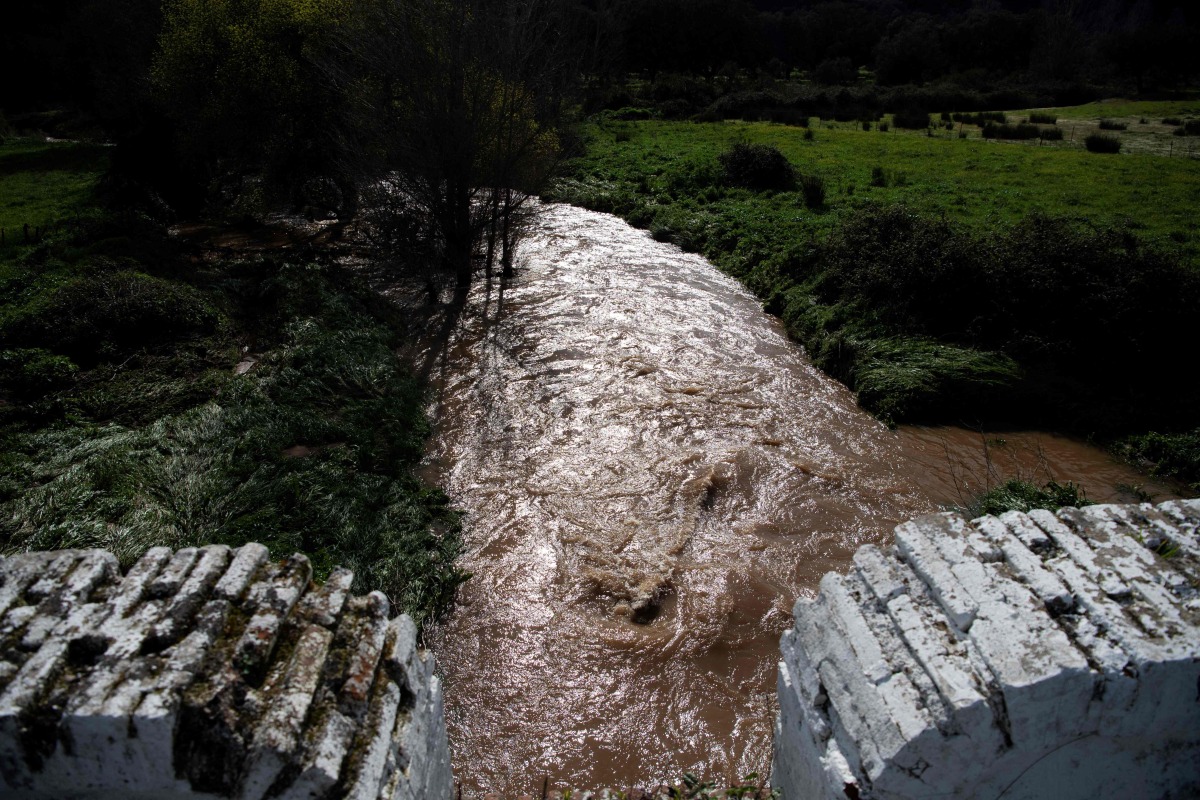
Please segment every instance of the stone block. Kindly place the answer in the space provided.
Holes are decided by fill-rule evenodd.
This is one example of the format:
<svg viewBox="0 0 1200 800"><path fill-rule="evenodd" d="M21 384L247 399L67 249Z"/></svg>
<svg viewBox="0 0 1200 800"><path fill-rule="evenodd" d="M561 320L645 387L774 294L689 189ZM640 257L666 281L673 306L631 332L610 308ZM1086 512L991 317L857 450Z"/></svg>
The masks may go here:
<svg viewBox="0 0 1200 800"><path fill-rule="evenodd" d="M771 784L787 798L810 800L1003 797L1008 798L1186 797L1200 795L1200 619L1190 557L1200 519L1200 501L1177 501L1156 506L1102 506L967 520L952 514L929 515L897 526L894 551L868 546L859 550L851 577L826 576L816 599L797 603L794 629L782 636L778 687L780 705Z"/></svg>
<svg viewBox="0 0 1200 800"><path fill-rule="evenodd" d="M0 796L17 800L155 800L272 797L287 800L356 797L384 800L451 797L453 787L439 686L428 654L417 647L415 625L405 616L389 620L390 607L383 594L349 597L353 573L338 569L324 588L311 586L311 566L299 555L273 564L261 544L232 550L223 546L149 551L122 577L112 555L97 550L23 554L0 559L0 757Z"/></svg>

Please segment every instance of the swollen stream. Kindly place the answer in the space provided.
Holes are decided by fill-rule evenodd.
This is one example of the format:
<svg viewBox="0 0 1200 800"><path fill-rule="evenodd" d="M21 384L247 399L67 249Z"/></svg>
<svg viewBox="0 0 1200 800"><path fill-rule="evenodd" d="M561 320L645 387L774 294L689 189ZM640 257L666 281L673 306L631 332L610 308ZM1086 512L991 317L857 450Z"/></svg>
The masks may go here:
<svg viewBox="0 0 1200 800"><path fill-rule="evenodd" d="M1089 446L1055 436L911 428L893 432L857 408L849 391L814 368L750 294L699 257L658 242L614 217L558 205L548 209L521 250L520 276L505 288L480 286L438 363L430 469L466 514L464 568L472 573L455 610L430 636L444 675L455 772L469 798L487 789L508 797L539 792L545 775L552 786L586 788L644 786L691 771L722 781L769 768L777 644L797 596L813 593L823 573L844 568L862 543L886 541L895 523L966 499L970 492L1016 470L1041 482L1052 476L1081 480L1092 499L1115 500L1119 483L1138 484L1164 498L1168 492Z"/></svg>

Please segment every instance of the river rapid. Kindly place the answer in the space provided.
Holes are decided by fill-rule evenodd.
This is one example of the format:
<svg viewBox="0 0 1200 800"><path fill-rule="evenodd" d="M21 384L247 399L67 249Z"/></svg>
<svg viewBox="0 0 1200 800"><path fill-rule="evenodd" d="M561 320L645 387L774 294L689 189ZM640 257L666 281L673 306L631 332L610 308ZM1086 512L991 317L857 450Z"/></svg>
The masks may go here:
<svg viewBox="0 0 1200 800"><path fill-rule="evenodd" d="M1016 472L1042 482L1052 476L1081 480L1092 500L1121 500L1118 484L1139 484L1162 499L1174 495L1086 444L1051 435L920 428L891 431L857 407L849 390L815 369L752 295L701 258L654 240L616 218L567 206L550 206L520 250L516 280L477 287L448 342L428 343L436 432L429 449L429 473L465 512L463 568L472 573L453 612L428 637L443 672L454 768L467 796L538 794L545 776L555 788L646 786L690 771L720 781L769 770L777 646L796 598L813 595L824 572L846 569L857 546L886 542L895 523L964 500L971 492Z"/></svg>

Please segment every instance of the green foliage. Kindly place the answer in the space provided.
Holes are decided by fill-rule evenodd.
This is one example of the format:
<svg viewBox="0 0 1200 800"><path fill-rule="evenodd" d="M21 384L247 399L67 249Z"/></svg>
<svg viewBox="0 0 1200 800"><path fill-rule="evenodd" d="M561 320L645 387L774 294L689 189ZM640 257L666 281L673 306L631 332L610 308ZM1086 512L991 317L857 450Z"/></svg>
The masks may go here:
<svg viewBox="0 0 1200 800"><path fill-rule="evenodd" d="M1094 153L1115 154L1121 152L1121 140L1117 137L1100 134L1093 134L1086 137L1085 142L1085 146L1088 151Z"/></svg>
<svg viewBox="0 0 1200 800"><path fill-rule="evenodd" d="M986 139L1028 140L1039 138L1042 129L1036 125L1024 124L1011 125L989 123L984 125L981 135Z"/></svg>
<svg viewBox="0 0 1200 800"><path fill-rule="evenodd" d="M42 348L0 350L0 387L6 389L19 399L32 399L62 389L72 384L79 369L69 358L51 353Z"/></svg>
<svg viewBox="0 0 1200 800"><path fill-rule="evenodd" d="M1040 488L1031 482L1018 479L1010 479L1001 485L981 494L964 509L964 513L972 518L987 515L999 515L1009 511L1027 512L1036 509L1055 511L1063 507L1076 507L1090 505L1081 487L1069 482L1062 485L1052 480Z"/></svg>
<svg viewBox="0 0 1200 800"><path fill-rule="evenodd" d="M108 151L100 146L53 143L31 139L8 139L0 143L0 229L4 230L4 250L0 250L0 259L12 252L7 249L23 243L23 225L44 228L53 223L74 218L85 210L93 198L97 182L108 165Z"/></svg>
<svg viewBox="0 0 1200 800"><path fill-rule="evenodd" d="M931 123L929 114L923 112L906 111L893 114L892 123L895 127L903 129L922 130L929 128Z"/></svg>
<svg viewBox="0 0 1200 800"><path fill-rule="evenodd" d="M1153 474L1175 478L1186 483L1193 492L1200 491L1200 428L1180 433L1162 433L1152 432L1123 439L1117 446L1117 451L1134 463L1145 462L1150 465Z"/></svg>
<svg viewBox="0 0 1200 800"><path fill-rule="evenodd" d="M739 143L733 145L718 157L725 181L728 185L757 191L790 189L795 185L796 177L794 168L778 148L762 144Z"/></svg>
<svg viewBox="0 0 1200 800"><path fill-rule="evenodd" d="M1108 119L1101 119L1098 124L1099 130L1120 131L1127 130L1128 124Z"/></svg>
<svg viewBox="0 0 1200 800"><path fill-rule="evenodd" d="M240 179L247 173L266 173L269 190L287 193L324 166L329 154L320 151L329 140L329 124L337 106L317 65L351 6L346 0L169 0L164 6L164 25L151 75L158 99L178 125L183 158L205 168L216 177L230 172ZM234 202L237 197L224 197L221 202Z"/></svg>
<svg viewBox="0 0 1200 800"><path fill-rule="evenodd" d="M1044 141L1060 141L1064 139L1064 133L1062 129L1057 127L1041 128L1038 138Z"/></svg>
<svg viewBox="0 0 1200 800"><path fill-rule="evenodd" d="M237 545L250 541L264 541L278 557L297 550L309 554L321 576L338 564L356 570L356 590L381 589L422 624L448 605L462 576L452 565L458 551L457 520L442 493L424 488L411 473L428 430L419 387L407 376L394 353L395 336L352 295L344 291L327 268L288 265L270 279L279 313L288 319L279 342L249 375L226 379L217 399L137 428L114 425L82 425L9 434L9 456L0 469L0 541L6 551L68 547L103 547L113 550L126 565L152 545L179 547L215 542Z"/></svg>
<svg viewBox="0 0 1200 800"><path fill-rule="evenodd" d="M1155 392L1136 374L1169 368L1172 354L1197 344L1189 309L1200 302L1194 250L1153 244L1171 230L1186 247L1191 219L1181 213L1200 170L1187 161L1152 158L1094 159L1079 151L1029 147L991 147L900 132L886 137L865 136L855 126L823 128L821 148L810 147L797 132L767 124L677 124L651 121L631 124L632 137L624 143L596 136L591 153L576 164L576 178L559 186L557 197L623 216L662 237L703 254L758 294L823 370L849 383L864 406L888 420L958 421L965 416L1015 423L1053 425L1085 433L1125 433L1152 424L1191 424L1195 417L1183 393ZM754 193L720 185L719 156L734 142L769 144L807 174L819 174L827 186L872 185L868 203L847 192L827 192L820 214L799 213L801 192ZM1091 224L1063 212L1087 214Z"/></svg>
<svg viewBox="0 0 1200 800"><path fill-rule="evenodd" d="M1007 123L1007 118L1004 112L996 111L984 111L975 113L956 113L952 114L952 121L984 127L989 122L1003 125Z"/></svg>
<svg viewBox="0 0 1200 800"><path fill-rule="evenodd" d="M131 271L122 271L75 278L37 293L22 306L0 318L0 344L7 346L42 346L87 365L158 345L214 332L220 316L196 290L186 285Z"/></svg>
<svg viewBox="0 0 1200 800"><path fill-rule="evenodd" d="M826 183L820 176L804 174L799 176L799 187L803 196L806 207L810 209L818 209L824 206L826 194Z"/></svg>
<svg viewBox="0 0 1200 800"><path fill-rule="evenodd" d="M1200 136L1200 120L1193 119L1189 119L1180 124L1173 133L1175 136Z"/></svg>
<svg viewBox="0 0 1200 800"><path fill-rule="evenodd" d="M1048 125L1055 125L1058 120L1057 114L1042 112L1031 112L1028 118L1028 122L1033 124Z"/></svg>

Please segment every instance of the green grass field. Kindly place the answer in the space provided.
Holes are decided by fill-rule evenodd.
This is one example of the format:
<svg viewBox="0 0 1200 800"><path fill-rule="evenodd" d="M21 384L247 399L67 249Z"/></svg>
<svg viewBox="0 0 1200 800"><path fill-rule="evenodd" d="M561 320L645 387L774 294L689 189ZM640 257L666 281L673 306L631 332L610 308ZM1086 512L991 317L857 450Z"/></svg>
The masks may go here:
<svg viewBox="0 0 1200 800"><path fill-rule="evenodd" d="M711 167L718 154L737 141L775 145L803 173L818 175L827 182L826 208L809 212L789 193L767 196L731 193L696 207L712 213L768 215L774 224L825 231L870 203L903 203L918 211L944 215L977 228L1014 222L1033 212L1071 217L1097 224L1127 224L1147 240L1183 247L1190 260L1198 259L1200 248L1200 159L1166 158L1143 153L1091 154L1076 142L1038 143L981 140L977 126L966 126L970 138L959 139L956 132L941 131L932 136L920 131L864 129L853 123L813 123L814 138L806 141L803 129L778 124L735 122L709 123L646 121L595 124L588 129L589 153L576 165L575 178L599 191L635 191L658 205L689 199L672 190L682 177ZM872 169L884 169L887 186L872 186ZM1169 137L1179 143L1187 137Z"/></svg>
<svg viewBox="0 0 1200 800"><path fill-rule="evenodd" d="M279 558L300 551L311 557L320 578L338 564L355 570L357 592L381 589L421 626L447 607L464 575L452 565L459 548L458 516L442 493L415 476L428 428L422 388L396 354L404 324L400 313L361 281L338 267L271 253L245 258L202 259L146 217L103 210L94 195L109 160L105 148L24 140L0 144L0 221L20 234L0 251L0 553L69 547L104 547L128 565L149 547L262 542ZM79 225L54 226L36 243L24 244L22 228L79 218ZM233 369L253 344L254 370L236 376Z"/></svg>
<svg viewBox="0 0 1200 800"><path fill-rule="evenodd" d="M888 421L950 421L979 418L1108 436L1138 433L1158 424L1178 431L1196 425L1195 411L1141 389L1136 370L1154 368L1165 352L1191 352L1197 343L1185 310L1200 285L1200 160L1133 152L1094 155L1069 138L1055 143L986 141L974 125L916 131L810 120L810 129L763 122L619 121L602 117L587 128L588 150L550 196L601 211L615 212L659 239L701 253L760 296L821 367L857 391L862 405ZM742 189L719 158L737 143L777 147L800 177L791 190ZM802 190L816 179L825 193Z"/></svg>
<svg viewBox="0 0 1200 800"><path fill-rule="evenodd" d="M86 145L71 143L50 143L35 139L12 139L0 144L0 228L4 229L10 244L24 226L39 227L73 217L87 208L94 194L96 183L108 166L108 148L98 145Z"/></svg>

